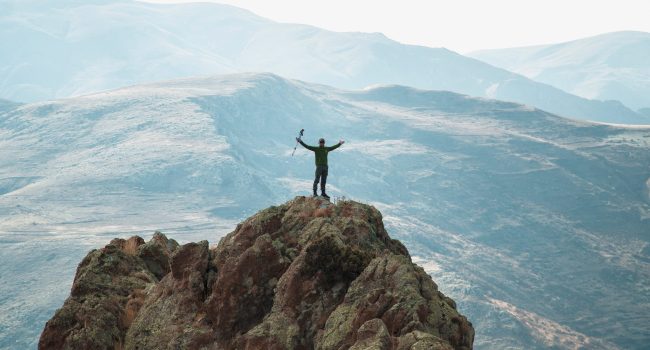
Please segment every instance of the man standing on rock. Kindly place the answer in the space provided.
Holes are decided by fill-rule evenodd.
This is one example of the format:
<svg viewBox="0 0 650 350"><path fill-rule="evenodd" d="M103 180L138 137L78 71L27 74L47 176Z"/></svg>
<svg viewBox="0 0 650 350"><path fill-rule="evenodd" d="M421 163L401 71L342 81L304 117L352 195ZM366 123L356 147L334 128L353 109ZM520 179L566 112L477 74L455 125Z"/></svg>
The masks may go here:
<svg viewBox="0 0 650 350"><path fill-rule="evenodd" d="M306 145L300 138L295 138L302 146L315 153L315 165L316 163L315 179L313 185L313 195L317 197L317 185L320 180L321 195L327 199L331 198L326 193L325 186L326 188L326 181L328 173L328 165L327 156L330 151L332 151L342 145L346 141L340 140L338 144L329 147L325 147L325 138L320 138L318 147Z"/></svg>

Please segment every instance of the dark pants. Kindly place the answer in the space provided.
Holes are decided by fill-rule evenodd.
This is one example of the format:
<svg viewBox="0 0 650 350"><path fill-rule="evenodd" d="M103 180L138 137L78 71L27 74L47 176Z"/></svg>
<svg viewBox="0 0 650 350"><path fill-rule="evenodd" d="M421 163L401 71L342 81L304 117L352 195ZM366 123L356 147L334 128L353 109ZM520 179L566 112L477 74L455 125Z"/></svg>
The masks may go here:
<svg viewBox="0 0 650 350"><path fill-rule="evenodd" d="M327 179L328 171L328 166L326 165L318 165L316 168L315 175L315 179L313 185L313 192L316 193L317 191L317 187L319 180L320 182L320 186L322 194L323 193L325 193L326 179Z"/></svg>

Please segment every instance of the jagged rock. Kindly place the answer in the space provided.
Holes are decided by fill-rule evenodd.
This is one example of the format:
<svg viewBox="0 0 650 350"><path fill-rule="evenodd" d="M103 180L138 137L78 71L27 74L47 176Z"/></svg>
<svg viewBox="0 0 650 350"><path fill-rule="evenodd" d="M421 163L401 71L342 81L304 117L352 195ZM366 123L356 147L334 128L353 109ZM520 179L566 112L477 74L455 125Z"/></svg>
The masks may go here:
<svg viewBox="0 0 650 350"><path fill-rule="evenodd" d="M146 289L154 285L158 280L155 274L148 269L147 265L138 255L139 250L145 243L143 239L136 236L127 240L115 239L104 248L91 251L79 264L70 295L64 304L46 324L39 341L39 349L114 349L122 346L127 331L144 300ZM164 257L157 257L159 261Z"/></svg>
<svg viewBox="0 0 650 350"><path fill-rule="evenodd" d="M360 276L351 283L344 299L330 315L325 326L322 338L317 349L337 349L351 347L357 340L357 334L366 321L382 322L382 327L386 328L397 348L414 349L418 341L411 344L409 334L413 332L423 332L448 341L454 349L470 349L473 341L473 329L467 320L456 312L455 308L444 299L431 279L422 268L411 263L408 257L401 255L387 254L373 259ZM383 328L375 326L376 330Z"/></svg>
<svg viewBox="0 0 650 350"><path fill-rule="evenodd" d="M164 235L157 231L154 234L151 240L139 247L137 255L142 259L149 269L158 279L162 279L170 270L170 265L169 258L179 245L175 240L169 239Z"/></svg>
<svg viewBox="0 0 650 350"><path fill-rule="evenodd" d="M202 241L198 243L189 243L179 247L171 257L171 273L167 274L156 286L151 288L144 304L127 333L125 349L193 349L197 348L196 343L206 343L214 341L211 329L205 318L205 313L200 310L208 292L206 283L210 270L210 254L207 241Z"/></svg>
<svg viewBox="0 0 650 350"><path fill-rule="evenodd" d="M235 230L221 239L217 247L210 249L207 241L180 245L158 233L147 244L139 237L113 240L105 249L91 252L79 266L70 297L45 327L38 346L43 349L76 348L175 349L472 349L474 332L471 323L457 312L454 301L443 295L423 269L412 263L407 250L400 242L390 238L383 225L380 213L374 207L350 201L342 201L335 205L318 198L297 197L283 205L266 209L239 224Z"/></svg>
<svg viewBox="0 0 650 350"><path fill-rule="evenodd" d="M392 342L386 326L382 320L377 318L366 321L357 331L356 340L354 345L349 350L369 350L367 349L386 350L391 349Z"/></svg>

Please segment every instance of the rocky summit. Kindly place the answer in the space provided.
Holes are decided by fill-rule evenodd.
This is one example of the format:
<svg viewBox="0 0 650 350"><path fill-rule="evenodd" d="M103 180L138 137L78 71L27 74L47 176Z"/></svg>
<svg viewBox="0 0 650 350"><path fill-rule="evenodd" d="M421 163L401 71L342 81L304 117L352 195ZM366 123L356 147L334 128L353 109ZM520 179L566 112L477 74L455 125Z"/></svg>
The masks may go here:
<svg viewBox="0 0 650 350"><path fill-rule="evenodd" d="M210 247L206 241L181 245L157 231L148 243L136 236L126 239L114 239L104 248L91 251L79 264L70 295L64 304L46 324L39 341L39 349L468 349L472 349L474 330L471 323L457 311L455 302L441 293L429 275L412 261L406 248L398 241L390 238L383 225L381 213L374 207L352 201L340 201L334 204L319 198L297 197L287 203L262 210L238 225L234 231L223 237L216 247Z"/></svg>

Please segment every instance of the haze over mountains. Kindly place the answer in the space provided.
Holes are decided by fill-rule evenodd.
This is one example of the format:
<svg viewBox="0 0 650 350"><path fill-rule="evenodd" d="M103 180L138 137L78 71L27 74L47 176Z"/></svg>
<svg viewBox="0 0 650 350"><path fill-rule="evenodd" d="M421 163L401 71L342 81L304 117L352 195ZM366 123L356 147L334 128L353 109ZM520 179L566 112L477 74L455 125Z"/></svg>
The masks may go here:
<svg viewBox="0 0 650 350"><path fill-rule="evenodd" d="M0 215L0 348L34 348L43 325L68 294L75 267L88 250L102 246L117 235L151 235L156 228L184 242L207 239L214 244L248 214L311 191L314 155L300 148L291 156L297 131L306 128L305 140L312 145L321 135L331 144L342 138L348 142L330 155L329 193L376 205L382 212L389 233L405 243L417 262L427 270L476 326L476 349L576 349L644 349L650 341L647 326L650 322L650 126L603 125L564 117L619 123L647 124L647 42L645 33L618 33L559 45L482 53L486 60L514 60L513 69L547 82L542 83L445 49L403 45L377 33L336 33L305 25L276 23L235 7L204 3L165 5L125 0L7 0L0 2ZM576 96L561 89L591 97L622 100L640 114L616 101L603 102ZM270 71L278 74L241 72Z"/></svg>
<svg viewBox="0 0 650 350"><path fill-rule="evenodd" d="M558 44L480 51L468 54L469 56L556 87L576 95L591 99L608 100L617 100L634 109L650 108L650 33L629 31L611 33Z"/></svg>
<svg viewBox="0 0 650 350"><path fill-rule="evenodd" d="M76 264L92 247L102 246L115 235L150 234L157 228L183 242L207 239L212 243L235 227L238 220L258 210L310 191L313 172L313 154L300 148L292 158L293 138L300 128L306 128L305 140L312 145L322 135L330 144L343 137L348 142L330 155L329 193L373 204L382 211L389 234L405 243L417 263L423 266L475 325L477 349L541 348L642 349L650 340L646 327L650 320L648 304L650 204L649 190L650 128L617 127L570 120L514 103L473 98L449 92L426 91L400 86L385 86L359 91L346 91L265 74L245 74L187 79L133 87L71 99L23 105L0 115L0 169L0 265L6 269L0 280L1 312L0 347L33 347L44 324L67 295Z"/></svg>
<svg viewBox="0 0 650 350"><path fill-rule="evenodd" d="M568 117L618 123L647 124L650 120L614 101L605 102L585 99L444 49L400 44L380 34L350 33L336 33L305 25L276 23L232 6L203 3L167 5L127 1L59 1L46 4L36 1L9 0L2 4L7 11L0 11L0 39L8 50L0 58L0 97L18 101L33 101L74 96L135 84L206 74L258 71L268 71L288 77L354 89L376 84L398 84L427 89L448 90L466 94L523 103Z"/></svg>

